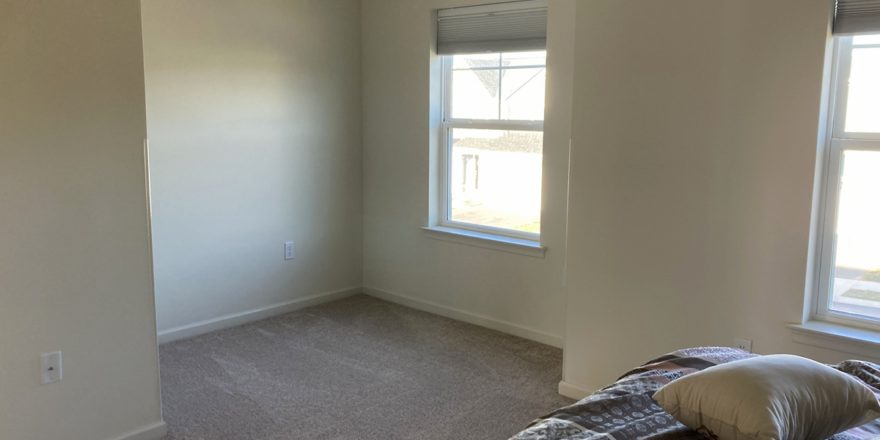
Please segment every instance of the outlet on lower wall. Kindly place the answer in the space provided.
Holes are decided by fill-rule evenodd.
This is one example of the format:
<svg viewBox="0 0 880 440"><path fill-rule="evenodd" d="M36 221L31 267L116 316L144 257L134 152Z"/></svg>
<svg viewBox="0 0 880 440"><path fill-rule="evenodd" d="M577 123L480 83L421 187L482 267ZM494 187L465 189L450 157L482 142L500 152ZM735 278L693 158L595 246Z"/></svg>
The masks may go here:
<svg viewBox="0 0 880 440"><path fill-rule="evenodd" d="M48 384L58 382L62 379L62 354L59 350L55 352L47 353L42 354L41 359L42 377L41 375L42 384Z"/></svg>
<svg viewBox="0 0 880 440"><path fill-rule="evenodd" d="M287 260L293 260L295 257L295 251L294 242L292 241L286 241L284 244L284 259Z"/></svg>
<svg viewBox="0 0 880 440"><path fill-rule="evenodd" d="M734 339L734 348L738 348L751 353L752 351L752 340L737 338L738 339Z"/></svg>

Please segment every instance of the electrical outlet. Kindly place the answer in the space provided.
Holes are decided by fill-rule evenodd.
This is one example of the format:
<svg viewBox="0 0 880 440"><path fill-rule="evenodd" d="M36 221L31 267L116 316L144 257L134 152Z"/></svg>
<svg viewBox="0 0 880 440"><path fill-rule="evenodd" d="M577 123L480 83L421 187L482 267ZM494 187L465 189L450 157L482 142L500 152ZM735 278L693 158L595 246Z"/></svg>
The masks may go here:
<svg viewBox="0 0 880 440"><path fill-rule="evenodd" d="M42 384L48 384L58 382L62 379L62 354L59 350L55 352L47 353L42 354L41 358L42 376Z"/></svg>
<svg viewBox="0 0 880 440"><path fill-rule="evenodd" d="M295 257L295 253L294 242L292 241L286 241L284 244L284 259L287 260L293 260Z"/></svg>
<svg viewBox="0 0 880 440"><path fill-rule="evenodd" d="M752 351L752 340L737 338L738 339L734 339L734 347L751 353Z"/></svg>

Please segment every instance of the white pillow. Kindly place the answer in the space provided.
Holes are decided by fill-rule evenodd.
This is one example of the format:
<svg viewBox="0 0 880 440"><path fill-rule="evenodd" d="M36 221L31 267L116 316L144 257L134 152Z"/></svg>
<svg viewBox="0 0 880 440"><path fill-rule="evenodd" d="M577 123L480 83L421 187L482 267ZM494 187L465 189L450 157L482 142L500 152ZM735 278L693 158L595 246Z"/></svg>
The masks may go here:
<svg viewBox="0 0 880 440"><path fill-rule="evenodd" d="M667 411L688 427L702 432L720 440L820 440L880 417L880 404L870 388L854 377L811 360L791 355L768 355L741 360L714 366L670 382L654 394L654 399Z"/></svg>

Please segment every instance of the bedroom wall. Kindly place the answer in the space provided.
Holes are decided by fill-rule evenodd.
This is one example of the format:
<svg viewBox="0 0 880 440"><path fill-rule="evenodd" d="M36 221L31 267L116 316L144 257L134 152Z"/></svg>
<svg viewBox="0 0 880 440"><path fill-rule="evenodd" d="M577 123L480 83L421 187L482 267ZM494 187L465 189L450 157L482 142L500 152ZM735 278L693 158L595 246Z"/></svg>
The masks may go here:
<svg viewBox="0 0 880 440"><path fill-rule="evenodd" d="M688 345L730 345L736 337L753 339L756 353L797 352L830 362L854 356L795 343L787 324L800 321L803 310L814 170L830 3L826 0L732 1L678 0L651 2L631 0L598 0L578 3L574 87L570 254L564 382L560 385L591 391L615 379L625 370L652 357Z"/></svg>
<svg viewBox="0 0 880 440"><path fill-rule="evenodd" d="M546 257L542 259L432 239L420 229L427 224L429 208L430 144L436 137L437 113L431 114L431 75L438 62L432 55L432 9L479 3L475 1L433 0L364 0L362 7L364 193L364 287L368 294L509 332L555 345L562 345L564 297L562 291L564 213L570 114L571 51L574 0L550 1L548 41L548 102L545 126L543 240L547 247Z"/></svg>
<svg viewBox="0 0 880 440"><path fill-rule="evenodd" d="M362 269L361 122L360 85L359 2L354 0L316 0L243 2L236 0L152 0L143 2L143 16L148 130L150 141L156 291L160 340L167 340L233 324L360 290ZM295 241L295 260L283 260L283 241Z"/></svg>
<svg viewBox="0 0 880 440"><path fill-rule="evenodd" d="M0 195L0 438L19 440L108 440L139 432L145 438L160 438L165 430L160 416L159 383L144 161L145 126L140 8L138 0L47 1L0 0ZM63 381L41 386L41 352L63 351Z"/></svg>

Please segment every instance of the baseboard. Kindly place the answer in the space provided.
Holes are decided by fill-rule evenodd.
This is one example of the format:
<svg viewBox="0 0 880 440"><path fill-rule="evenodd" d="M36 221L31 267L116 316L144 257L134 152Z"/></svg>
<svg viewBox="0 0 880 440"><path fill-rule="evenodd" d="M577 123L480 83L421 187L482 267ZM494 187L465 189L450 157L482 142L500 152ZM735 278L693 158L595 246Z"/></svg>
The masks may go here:
<svg viewBox="0 0 880 440"><path fill-rule="evenodd" d="M167 432L167 426L164 421L160 421L134 430L112 439L113 440L158 440L164 437Z"/></svg>
<svg viewBox="0 0 880 440"><path fill-rule="evenodd" d="M361 287L351 287L345 289L312 295L264 307L244 311L169 329L158 332L158 342L161 344L187 338L214 331L237 326L247 323L298 310L304 308L348 297L362 292Z"/></svg>
<svg viewBox="0 0 880 440"><path fill-rule="evenodd" d="M577 400L579 400L593 393L585 389L564 381L560 381L558 387L558 394Z"/></svg>
<svg viewBox="0 0 880 440"><path fill-rule="evenodd" d="M484 327L513 335L538 342L562 349L562 338L535 329L482 315L469 312L405 295L371 287L363 287L363 293L377 298L434 314Z"/></svg>

